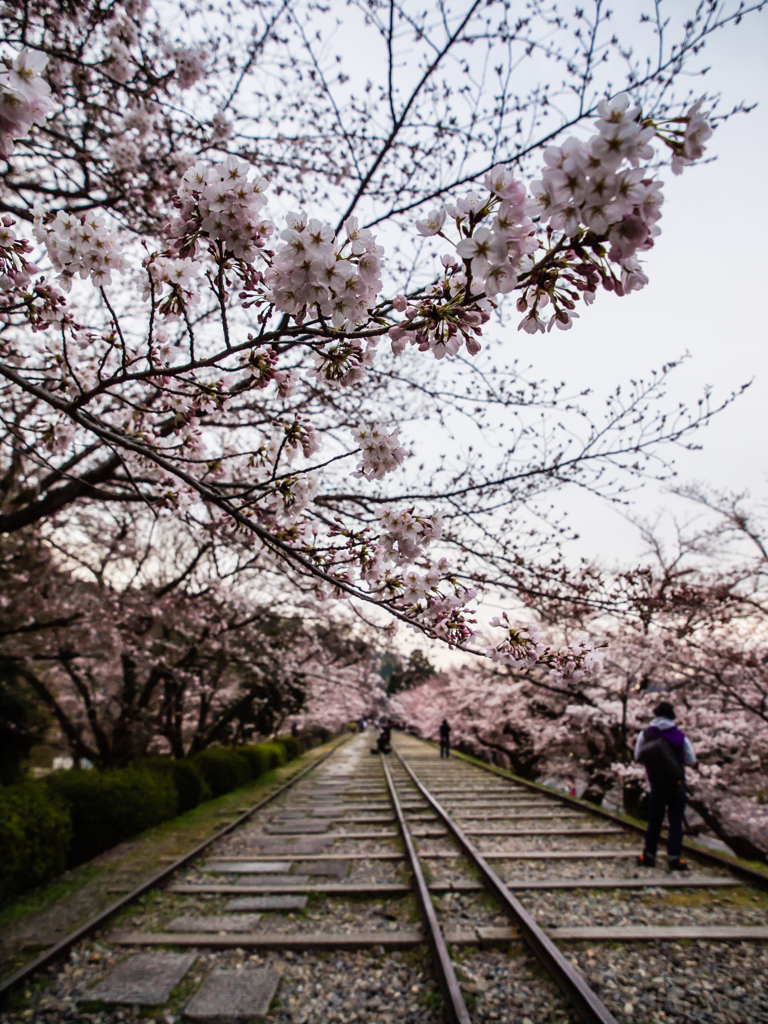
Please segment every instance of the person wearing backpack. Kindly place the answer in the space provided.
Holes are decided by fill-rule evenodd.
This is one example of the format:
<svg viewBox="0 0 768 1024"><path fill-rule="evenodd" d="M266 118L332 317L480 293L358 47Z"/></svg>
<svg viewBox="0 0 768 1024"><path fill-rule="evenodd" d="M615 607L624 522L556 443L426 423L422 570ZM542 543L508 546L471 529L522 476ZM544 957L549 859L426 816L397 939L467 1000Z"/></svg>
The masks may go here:
<svg viewBox="0 0 768 1024"><path fill-rule="evenodd" d="M654 717L648 727L639 734L635 747L634 758L645 766L650 786L648 805L648 823L643 854L637 859L640 866L655 867L656 852L666 811L669 819L667 851L669 869L675 871L688 871L688 866L682 858L683 818L686 800L685 783L685 765L694 766L696 762L694 750L684 733L676 726L674 709L669 702L663 701L654 710Z"/></svg>

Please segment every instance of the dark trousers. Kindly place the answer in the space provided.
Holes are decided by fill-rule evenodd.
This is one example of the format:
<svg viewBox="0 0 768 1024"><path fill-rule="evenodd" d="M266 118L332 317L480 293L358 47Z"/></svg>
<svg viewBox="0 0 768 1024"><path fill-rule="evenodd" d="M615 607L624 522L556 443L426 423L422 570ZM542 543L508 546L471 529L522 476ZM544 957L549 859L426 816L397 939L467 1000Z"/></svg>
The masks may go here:
<svg viewBox="0 0 768 1024"><path fill-rule="evenodd" d="M648 825L645 838L645 853L655 857L666 811L668 812L669 826L667 845L667 855L670 860L675 860L681 856L683 833L683 818L686 800L685 785L665 785L657 786L652 784L648 802Z"/></svg>
<svg viewBox="0 0 768 1024"><path fill-rule="evenodd" d="M448 758L450 755L450 742L448 738L440 738L440 757L443 758L443 757Z"/></svg>

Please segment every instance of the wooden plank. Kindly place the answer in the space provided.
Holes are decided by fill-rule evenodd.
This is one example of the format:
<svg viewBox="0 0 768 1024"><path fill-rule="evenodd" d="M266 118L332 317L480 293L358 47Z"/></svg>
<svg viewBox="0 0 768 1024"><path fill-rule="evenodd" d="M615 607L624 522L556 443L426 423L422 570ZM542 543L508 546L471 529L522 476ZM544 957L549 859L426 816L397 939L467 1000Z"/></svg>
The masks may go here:
<svg viewBox="0 0 768 1024"><path fill-rule="evenodd" d="M412 928L393 931L360 931L347 933L305 932L288 933L282 932L236 933L229 935L213 935L209 933L161 933L129 932L110 937L109 943L120 946L158 946L254 949L262 949L288 951L359 950L378 946L388 950L405 950L417 947L425 942L425 936L418 930Z"/></svg>
<svg viewBox="0 0 768 1024"><path fill-rule="evenodd" d="M327 833L327 838L334 840L355 839L353 840L370 839L393 839L398 838L398 831L375 832L370 831L368 832L350 832L346 833L338 832L331 832Z"/></svg>
<svg viewBox="0 0 768 1024"><path fill-rule="evenodd" d="M404 854L393 852L349 854L334 854L319 852L319 853L303 855L286 854L286 860L289 856L294 861L314 861L319 859L326 860L400 860L404 859ZM258 859L258 855L231 857L217 857L216 861L236 863L246 861L254 861Z"/></svg>
<svg viewBox="0 0 768 1024"><path fill-rule="evenodd" d="M480 851L485 860L578 860L601 859L637 859L637 850L618 850L614 852L602 851L502 851L496 852ZM419 857L423 859L457 858L467 856L462 852L420 852Z"/></svg>
<svg viewBox="0 0 768 1024"><path fill-rule="evenodd" d="M397 820L392 816L372 816L368 817L347 817L336 819L346 824L392 824Z"/></svg>
<svg viewBox="0 0 768 1024"><path fill-rule="evenodd" d="M368 896L376 898L381 897L406 895L412 891L410 886L398 882L369 884L359 883L308 883L300 885L283 885L279 886L261 885L200 885L192 883L179 883L164 890L168 892L183 894L198 894L202 893L228 895L302 894L311 892L327 895L337 895ZM444 891L450 891L447 885Z"/></svg>
<svg viewBox="0 0 768 1024"><path fill-rule="evenodd" d="M505 880L506 887L514 891L600 889L707 888L736 887L743 885L739 880L725 877L692 876L691 875L653 879L648 877L632 878L616 878L564 879L560 878L536 880ZM455 887L468 883L454 883ZM480 883L472 883L481 888Z"/></svg>
<svg viewBox="0 0 768 1024"><path fill-rule="evenodd" d="M584 835L626 835L625 831L611 826L588 828L581 829L577 828L544 829L503 829L499 828L481 829L464 829L465 833L470 836L514 836L547 835L579 836Z"/></svg>
<svg viewBox="0 0 768 1024"><path fill-rule="evenodd" d="M560 940L587 941L666 941L689 940L732 941L768 941L768 926L738 926L718 925L696 926L654 926L630 925L631 926L571 927L547 929L548 933L553 939Z"/></svg>

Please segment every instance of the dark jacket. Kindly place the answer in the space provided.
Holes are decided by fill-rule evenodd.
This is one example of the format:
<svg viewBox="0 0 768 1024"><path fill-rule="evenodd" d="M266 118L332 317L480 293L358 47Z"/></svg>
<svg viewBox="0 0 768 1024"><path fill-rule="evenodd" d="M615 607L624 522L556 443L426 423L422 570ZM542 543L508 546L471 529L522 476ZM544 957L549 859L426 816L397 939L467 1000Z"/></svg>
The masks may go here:
<svg viewBox="0 0 768 1024"><path fill-rule="evenodd" d="M695 753L691 744L685 735L675 724L673 719L663 718L654 718L646 729L642 730L638 736L635 747L634 756L636 761L644 742L662 736L671 746L675 754L683 766L687 765L692 766L696 764Z"/></svg>

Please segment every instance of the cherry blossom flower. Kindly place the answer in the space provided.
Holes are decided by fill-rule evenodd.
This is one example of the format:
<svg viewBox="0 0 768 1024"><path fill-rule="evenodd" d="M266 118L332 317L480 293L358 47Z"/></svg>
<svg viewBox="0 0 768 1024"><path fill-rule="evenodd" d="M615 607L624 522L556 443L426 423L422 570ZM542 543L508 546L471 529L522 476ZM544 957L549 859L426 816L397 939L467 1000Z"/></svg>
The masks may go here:
<svg viewBox="0 0 768 1024"><path fill-rule="evenodd" d="M376 425L371 427L361 427L352 431L355 441L361 450L361 460L358 464L356 474L370 480L379 479L398 468L403 462L408 453L398 442L399 428L387 434L385 428Z"/></svg>
<svg viewBox="0 0 768 1024"><path fill-rule="evenodd" d="M40 75L49 61L44 54L24 48L15 58L0 57L0 156L7 158L14 150L14 141L27 135L33 124L42 124L47 116L54 108L49 86Z"/></svg>

